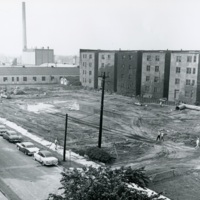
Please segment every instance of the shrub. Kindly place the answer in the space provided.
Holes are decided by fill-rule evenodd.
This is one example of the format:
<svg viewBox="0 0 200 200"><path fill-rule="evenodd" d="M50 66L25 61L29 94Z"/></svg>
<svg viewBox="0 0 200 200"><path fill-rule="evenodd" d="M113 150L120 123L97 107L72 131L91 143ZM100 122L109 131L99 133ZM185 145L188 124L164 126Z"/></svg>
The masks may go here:
<svg viewBox="0 0 200 200"><path fill-rule="evenodd" d="M113 159L110 154L103 150L103 149L96 147L91 147L87 149L86 154L90 159L99 161L105 163L110 163Z"/></svg>

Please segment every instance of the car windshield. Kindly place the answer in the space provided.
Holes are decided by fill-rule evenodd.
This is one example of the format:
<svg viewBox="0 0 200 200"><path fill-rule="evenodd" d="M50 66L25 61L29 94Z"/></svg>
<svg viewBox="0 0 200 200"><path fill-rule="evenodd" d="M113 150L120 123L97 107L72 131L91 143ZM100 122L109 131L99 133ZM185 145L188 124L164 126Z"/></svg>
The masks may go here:
<svg viewBox="0 0 200 200"><path fill-rule="evenodd" d="M29 148L33 148L36 147L32 144L27 144L26 147Z"/></svg>
<svg viewBox="0 0 200 200"><path fill-rule="evenodd" d="M17 135L17 133L15 132L9 132L10 135Z"/></svg>

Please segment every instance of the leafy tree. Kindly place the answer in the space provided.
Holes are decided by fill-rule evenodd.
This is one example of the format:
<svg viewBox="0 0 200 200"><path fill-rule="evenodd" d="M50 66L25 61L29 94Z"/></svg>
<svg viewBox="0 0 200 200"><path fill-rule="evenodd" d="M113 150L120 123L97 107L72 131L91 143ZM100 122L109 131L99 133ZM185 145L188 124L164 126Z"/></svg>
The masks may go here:
<svg viewBox="0 0 200 200"><path fill-rule="evenodd" d="M108 167L104 168L94 168L92 167L86 168L85 167L81 169L76 169L68 170L64 173L63 171L61 181L62 187L58 189L62 190L62 194L60 195L53 194L49 194L48 200L151 200L156 199L160 195L156 195L149 197L144 193L140 191L136 190L128 185L131 183L135 183L141 187L145 187L149 181L148 177L144 173L144 168L139 168L141 169L134 170L130 167L127 168L123 167L119 169L112 169Z"/></svg>

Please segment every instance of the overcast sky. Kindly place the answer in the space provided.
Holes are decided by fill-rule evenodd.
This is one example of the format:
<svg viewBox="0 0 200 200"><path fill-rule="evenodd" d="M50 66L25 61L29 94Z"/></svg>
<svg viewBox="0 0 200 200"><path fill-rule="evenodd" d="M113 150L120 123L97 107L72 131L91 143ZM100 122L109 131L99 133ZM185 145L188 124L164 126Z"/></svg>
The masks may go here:
<svg viewBox="0 0 200 200"><path fill-rule="evenodd" d="M35 47L39 48L48 46L54 49L55 55L71 55L78 54L80 48L99 49L120 49L124 50L145 49L154 50L158 49L189 50L196 50L200 49L200 0L26 0L26 14L27 36L27 44L28 48ZM7 55L21 55L22 49L22 1L16 0L0 0L0 53Z"/></svg>

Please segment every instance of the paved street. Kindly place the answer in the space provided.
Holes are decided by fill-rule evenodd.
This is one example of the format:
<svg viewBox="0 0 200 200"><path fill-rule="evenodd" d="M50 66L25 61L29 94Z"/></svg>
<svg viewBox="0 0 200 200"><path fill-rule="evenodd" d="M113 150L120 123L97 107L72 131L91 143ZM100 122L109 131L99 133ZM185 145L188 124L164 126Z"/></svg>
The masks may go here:
<svg viewBox="0 0 200 200"><path fill-rule="evenodd" d="M50 192L57 192L57 189L60 185L60 180L61 176L60 173L62 168L56 167L49 167L41 166L41 164L33 160L33 158L25 155L16 148L16 145L8 142L1 137L0 138L0 144L1 148L0 155L0 188L1 192L5 194L8 199L15 200L43 200L47 198Z"/></svg>

